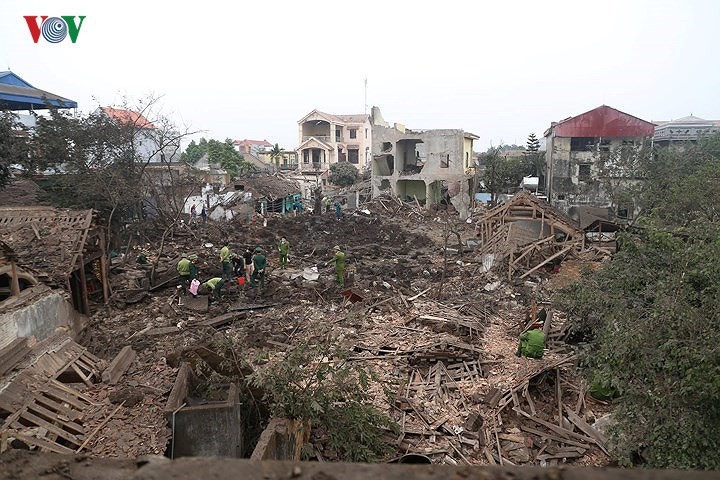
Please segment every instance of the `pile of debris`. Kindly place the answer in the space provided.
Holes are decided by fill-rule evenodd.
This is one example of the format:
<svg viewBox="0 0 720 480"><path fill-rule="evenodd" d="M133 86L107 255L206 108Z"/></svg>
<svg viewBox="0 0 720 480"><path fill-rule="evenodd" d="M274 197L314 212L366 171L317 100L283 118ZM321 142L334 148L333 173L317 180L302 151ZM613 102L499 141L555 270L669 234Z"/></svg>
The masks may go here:
<svg viewBox="0 0 720 480"><path fill-rule="evenodd" d="M606 406L585 404L585 388L574 372L575 354L562 342L563 320L560 312L549 315L546 356L539 360L515 356L518 337L535 313L529 306L551 297L549 278L561 276L566 265L575 261L571 254L584 251L583 233L543 206L518 194L513 203L489 211L475 225L388 195L375 198L337 221L333 213L291 216L269 215L266 223L231 222L180 227L165 238L162 249L151 244L138 245L110 269L116 303L97 311L81 342L95 358L111 361L130 349L138 355L113 384L94 381L80 392L93 403L77 439L85 449L97 455L130 456L163 452L171 435L163 409L182 361L210 355L218 339L229 339L246 359L280 360L300 339L322 341L310 327L314 320L331 324L351 362L360 362L381 380L369 389L375 405L401 426L398 435L387 432L387 441L396 448L395 458L413 452L437 464L607 464L605 438L589 424ZM265 290L227 282L221 300L197 309L177 294L175 264L182 255L195 252L202 280L220 274L218 250L227 244L234 252L261 245L270 254ZM336 285L331 268L323 267L337 243L348 257L348 282L344 289ZM282 236L292 244L289 269L280 269L275 247ZM321 437L313 437L315 457L324 461L338 458ZM560 273L548 273L542 267L561 259ZM146 266L133 261L140 251L148 252ZM478 241L480 250L472 252L468 241ZM463 244L452 250L455 239Z"/></svg>

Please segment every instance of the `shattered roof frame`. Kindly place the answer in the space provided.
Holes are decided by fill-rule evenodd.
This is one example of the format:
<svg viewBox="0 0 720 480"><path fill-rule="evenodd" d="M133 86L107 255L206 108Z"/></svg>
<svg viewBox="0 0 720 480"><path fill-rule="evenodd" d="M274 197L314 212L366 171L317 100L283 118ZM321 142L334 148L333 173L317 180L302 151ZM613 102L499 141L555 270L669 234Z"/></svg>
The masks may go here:
<svg viewBox="0 0 720 480"><path fill-rule="evenodd" d="M93 221L93 210L81 210L59 209L48 207L0 207L0 234L5 244L12 249L12 253L19 265L29 268L46 276L50 279L62 285L76 268L78 258L82 253L88 235L88 231Z"/></svg>

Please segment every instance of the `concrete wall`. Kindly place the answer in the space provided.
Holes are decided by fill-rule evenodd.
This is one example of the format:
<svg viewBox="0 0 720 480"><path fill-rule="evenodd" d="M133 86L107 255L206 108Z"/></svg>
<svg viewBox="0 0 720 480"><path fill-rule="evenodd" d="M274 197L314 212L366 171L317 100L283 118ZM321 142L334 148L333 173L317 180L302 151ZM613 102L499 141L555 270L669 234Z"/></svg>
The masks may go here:
<svg viewBox="0 0 720 480"><path fill-rule="evenodd" d="M457 209L462 219L466 218L471 201L469 190L466 186L466 155L471 162L472 140L467 138L462 130L452 129L440 129L415 132L411 131L403 131L396 128L374 124L372 138L372 151L374 152L372 174L373 195L378 195L382 193L380 186L384 180L389 180L391 186L398 195L406 200L408 188L415 190L414 181L423 181L427 191L422 197L418 194L418 199L426 198L428 207L435 204L441 196L435 194L439 189L438 185L432 186L437 181L448 188L453 206ZM419 172L403 172L406 166L415 164L418 157L422 168ZM387 165L387 155L394 155L395 170L389 173ZM388 143L393 147L389 150L385 148ZM453 188L459 184L462 188Z"/></svg>
<svg viewBox="0 0 720 480"><path fill-rule="evenodd" d="M174 385L165 408L165 414L173 435L169 453L172 458L184 456L215 456L242 457L244 450L244 429L242 411L243 405L239 403L239 394L236 385L231 384L228 391L227 400L220 402L213 402L192 406L184 406L190 400L188 397L195 381L189 364L183 363L180 368Z"/></svg>
<svg viewBox="0 0 720 480"><path fill-rule="evenodd" d="M244 445L244 428L242 420L242 404L236 403L231 405L224 403L210 404L183 408L175 414L173 445L173 452L174 458L185 456L209 456L242 457Z"/></svg>
<svg viewBox="0 0 720 480"><path fill-rule="evenodd" d="M630 185L634 180L628 179L603 177L601 172L602 152L597 150L585 151L571 151L571 137L556 137L551 133L547 138L546 165L547 173L546 184L549 200L551 204L566 211L573 206L585 205L595 207L613 207L612 188L619 190ZM606 147L612 152L622 147L624 138L609 138ZM581 164L590 165L590 178L584 178L580 177L580 168ZM641 142L640 138L634 140Z"/></svg>
<svg viewBox="0 0 720 480"><path fill-rule="evenodd" d="M81 329L85 317L76 311L66 299L64 293L53 291L44 291L42 295L29 301L25 304L12 309L0 309L0 348L5 347L17 338L34 337L41 340L53 335L58 328L64 327L74 333ZM45 287L33 287L22 292L21 296L32 296L33 290L47 288Z"/></svg>

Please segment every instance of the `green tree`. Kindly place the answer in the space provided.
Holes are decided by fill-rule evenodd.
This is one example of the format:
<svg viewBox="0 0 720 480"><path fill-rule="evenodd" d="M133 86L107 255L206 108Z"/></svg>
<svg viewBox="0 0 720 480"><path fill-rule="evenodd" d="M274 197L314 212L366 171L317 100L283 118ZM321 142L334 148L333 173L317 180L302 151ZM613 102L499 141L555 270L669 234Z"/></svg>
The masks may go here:
<svg viewBox="0 0 720 480"><path fill-rule="evenodd" d="M319 344L307 339L297 342L282 358L259 367L250 377L250 384L265 392L265 401L274 415L309 421L314 429L320 430L328 439L328 447L337 452L342 461L361 462L374 462L390 451L389 446L383 439L384 429L396 430L398 425L372 405L368 389L370 381L379 381L359 363L346 361L348 351L340 347L338 340L329 327L319 325L311 331L323 334L317 337L326 340Z"/></svg>
<svg viewBox="0 0 720 480"><path fill-rule="evenodd" d="M615 454L624 465L639 461L652 468L720 469L720 434L720 320L720 209L720 187L716 186L720 170L720 137L705 139L684 152L664 151L642 158L639 202L643 207L643 216L619 240L620 250L602 269L585 275L582 280L559 295L557 300L570 314L569 330L591 342L584 352L588 380L620 393L614 414L618 424L612 433L616 447Z"/></svg>
<svg viewBox="0 0 720 480"><path fill-rule="evenodd" d="M274 162L277 170L279 170L280 166L280 162L281 162L284 151L284 149L280 148L278 144L276 143L273 147L270 152L270 157Z"/></svg>
<svg viewBox="0 0 720 480"><path fill-rule="evenodd" d="M186 149L181 155L181 160L192 165L196 164L208 150L208 142L203 136L197 144L193 139Z"/></svg>
<svg viewBox="0 0 720 480"><path fill-rule="evenodd" d="M152 202L147 167L151 162L169 167L169 163L162 161L172 148L177 148L181 138L191 132L178 133L170 120L154 112L158 100L150 98L138 102L136 106L122 105L122 109L141 113L137 120L119 121L108 116L101 110L86 114L71 115L58 110L51 110L49 116L38 117L36 127L29 140L30 152L26 162L28 172L56 172L44 180L48 203L68 208L95 209L105 224L109 241L122 242L118 237L128 223L144 219L150 211L157 219L172 223L181 211L183 203L173 198L181 194L170 186L165 186L161 193L174 201L162 202L168 210L160 210L157 196ZM140 118L147 118L155 128L147 130L146 123L140 124Z"/></svg>
<svg viewBox="0 0 720 480"><path fill-rule="evenodd" d="M534 132L531 132L528 136L528 138L526 144L526 150L529 152L538 152L540 147L540 142L538 138L536 136Z"/></svg>
<svg viewBox="0 0 720 480"><path fill-rule="evenodd" d="M534 176L538 177L539 181L539 185L543 186L545 182L545 160L543 152L539 152L540 146L540 142L533 131L528 136L525 149L525 153L534 168Z"/></svg>
<svg viewBox="0 0 720 480"><path fill-rule="evenodd" d="M16 165L23 167L27 167L29 149L28 142L28 130L18 121L17 116L10 112L0 112L0 189L4 188L10 180L11 174L11 166Z"/></svg>
<svg viewBox="0 0 720 480"><path fill-rule="evenodd" d="M348 186L353 184L357 181L359 173L358 169L352 164L345 162L339 162L341 163L336 163L330 166L330 172L329 181L333 184L340 186Z"/></svg>
<svg viewBox="0 0 720 480"><path fill-rule="evenodd" d="M531 162L524 156L508 156L503 151L503 146L499 147L491 147L484 153L480 155L480 164L484 166L484 170L481 176L481 180L486 190L492 194L492 202L496 203L498 194L508 193L520 185L523 177L532 174L534 168Z"/></svg>

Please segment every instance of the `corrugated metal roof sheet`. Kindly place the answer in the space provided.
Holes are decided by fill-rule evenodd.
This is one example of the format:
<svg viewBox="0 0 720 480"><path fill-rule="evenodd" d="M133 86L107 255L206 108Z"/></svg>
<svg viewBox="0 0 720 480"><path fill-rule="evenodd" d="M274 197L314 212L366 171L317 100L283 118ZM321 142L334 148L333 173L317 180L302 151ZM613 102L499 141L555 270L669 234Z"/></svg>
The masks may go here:
<svg viewBox="0 0 720 480"><path fill-rule="evenodd" d="M11 71L0 72L0 109L5 109L14 111L21 110L34 110L47 109L48 105L52 107L63 108L77 108L77 102L43 90L37 89Z"/></svg>
<svg viewBox="0 0 720 480"><path fill-rule="evenodd" d="M552 128L556 137L602 137L606 138L631 137L652 137L655 129L654 124L605 105L603 105L594 109L574 117L571 117L556 124Z"/></svg>

